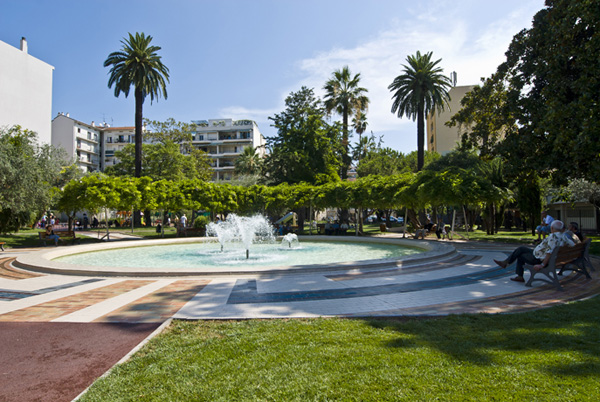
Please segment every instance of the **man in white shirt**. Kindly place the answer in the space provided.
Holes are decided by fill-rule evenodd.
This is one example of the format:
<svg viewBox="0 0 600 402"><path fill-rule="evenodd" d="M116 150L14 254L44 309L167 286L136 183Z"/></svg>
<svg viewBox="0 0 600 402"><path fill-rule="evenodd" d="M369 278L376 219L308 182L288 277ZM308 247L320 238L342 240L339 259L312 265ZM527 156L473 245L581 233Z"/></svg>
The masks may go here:
<svg viewBox="0 0 600 402"><path fill-rule="evenodd" d="M500 267L505 268L516 260L517 262L515 272L517 276L510 279L517 282L524 282L523 274L525 264L534 265L534 269L540 270L547 265L554 249L565 245L572 246L575 244L569 236L565 236L563 232L564 226L563 222L555 219L550 226L551 234L547 237L538 245L534 249L524 246L518 247L506 260L502 261L494 260Z"/></svg>
<svg viewBox="0 0 600 402"><path fill-rule="evenodd" d="M538 234L538 239L536 240L540 241L552 232L550 226L554 220L546 211L543 211L541 215L542 219L542 221L540 225L536 227L536 231Z"/></svg>

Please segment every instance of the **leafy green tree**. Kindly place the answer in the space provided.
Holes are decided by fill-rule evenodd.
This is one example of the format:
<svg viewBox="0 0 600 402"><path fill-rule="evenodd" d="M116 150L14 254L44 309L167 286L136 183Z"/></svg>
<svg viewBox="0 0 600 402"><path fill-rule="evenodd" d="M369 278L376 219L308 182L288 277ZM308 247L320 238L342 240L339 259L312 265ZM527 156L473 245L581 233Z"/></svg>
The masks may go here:
<svg viewBox="0 0 600 402"><path fill-rule="evenodd" d="M344 181L347 177L347 170L350 165L351 161L349 153L349 119L352 117L360 119L368 108L369 100L365 94L369 91L359 86L360 80L360 73L356 74L353 77L347 65L340 70L334 71L332 78L327 81L323 89L326 93L324 99L325 109L329 115L334 111L338 114L342 116L342 145L343 149L341 177ZM358 126L362 127L361 122Z"/></svg>
<svg viewBox="0 0 600 402"><path fill-rule="evenodd" d="M267 139L267 147L270 151L264 162L264 175L269 183L274 184L303 182L317 184L339 180L338 172L341 165L339 148L340 130L338 125L329 125L325 120L325 113L321 101L315 97L313 89L303 87L297 92L293 92L285 99L286 109L273 117L269 117L278 133L276 137Z"/></svg>
<svg viewBox="0 0 600 402"><path fill-rule="evenodd" d="M162 63L161 58L157 53L161 48L150 44L153 36L147 36L143 33L136 33L135 36L129 33L129 38L121 40L123 46L121 50L110 54L104 62L104 67L111 67L108 87L115 87L114 93L117 98L121 92L127 97L132 86L134 87L135 107L135 177L141 177L142 173L143 113L143 104L146 96L150 96L151 102L162 95L166 100L167 96L166 85L169 81L169 69Z"/></svg>
<svg viewBox="0 0 600 402"><path fill-rule="evenodd" d="M263 160L258 154L253 146L249 146L244 148L242 154L238 156L235 162L235 171L236 175L255 175L259 173L261 169Z"/></svg>
<svg viewBox="0 0 600 402"><path fill-rule="evenodd" d="M211 168L205 153L201 151L193 149L186 155L181 153L181 145L174 142L168 139L164 139L163 141L151 144L143 144L142 161L142 174L149 177L155 181L164 179L174 181L178 181L189 179L209 180L212 174ZM119 163L106 168L104 173L114 176L134 176L135 172L135 152L133 144L128 144L122 150L115 152L115 157L119 159Z"/></svg>
<svg viewBox="0 0 600 402"><path fill-rule="evenodd" d="M65 151L46 144L39 145L36 133L17 126L7 128L0 128L0 232L4 233L18 231L20 227L30 224L37 217L51 205L52 187L62 185L68 174L74 172L73 168L64 168L69 165Z"/></svg>
<svg viewBox="0 0 600 402"><path fill-rule="evenodd" d="M397 76L388 88L393 94L392 113L397 113L399 118L406 116L417 121L418 171L422 170L424 165L425 119L427 113L438 110L443 110L448 103L449 99L448 91L451 86L450 79L442 74L443 70L437 66L442 60L431 61L432 51L423 55L418 51L416 55L407 57L407 65L403 65L403 71L401 75Z"/></svg>
<svg viewBox="0 0 600 402"><path fill-rule="evenodd" d="M505 136L517 129L515 120L506 107L507 99L507 91L504 82L491 78L482 80L483 84L475 87L461 99L461 108L446 125L453 127L457 126L462 133L460 149L467 151L471 149L478 149L482 158L492 158L496 153L497 146Z"/></svg>
<svg viewBox="0 0 600 402"><path fill-rule="evenodd" d="M504 81L508 89L506 107L516 120L519 127L519 131L509 132L499 151L507 158L508 163L532 170L543 176L551 175L558 184L565 183L571 177L582 177L595 182L600 176L599 154L600 110L600 81L598 77L600 69L600 42L597 25L600 18L600 8L597 1L583 0L546 0L546 7L534 16L532 27L515 34L506 55L506 61L500 65L494 79Z"/></svg>

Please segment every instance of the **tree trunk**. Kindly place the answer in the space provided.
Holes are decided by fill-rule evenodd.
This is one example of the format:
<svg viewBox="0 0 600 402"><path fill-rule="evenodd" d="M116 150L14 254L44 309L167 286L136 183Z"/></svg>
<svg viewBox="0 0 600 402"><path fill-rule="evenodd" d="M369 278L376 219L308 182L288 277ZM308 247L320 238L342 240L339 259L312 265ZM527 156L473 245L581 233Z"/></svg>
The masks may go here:
<svg viewBox="0 0 600 402"><path fill-rule="evenodd" d="M417 146L418 148L417 171L422 171L424 164L424 151L425 135L424 112L424 106L421 101L418 106L417 127Z"/></svg>
<svg viewBox="0 0 600 402"><path fill-rule="evenodd" d="M135 177L138 178L142 176L142 156L143 130L143 111L144 95L141 88L136 87L135 92L135 145L134 143L135 151ZM134 226L141 226L141 217L140 210L135 210L133 218Z"/></svg>

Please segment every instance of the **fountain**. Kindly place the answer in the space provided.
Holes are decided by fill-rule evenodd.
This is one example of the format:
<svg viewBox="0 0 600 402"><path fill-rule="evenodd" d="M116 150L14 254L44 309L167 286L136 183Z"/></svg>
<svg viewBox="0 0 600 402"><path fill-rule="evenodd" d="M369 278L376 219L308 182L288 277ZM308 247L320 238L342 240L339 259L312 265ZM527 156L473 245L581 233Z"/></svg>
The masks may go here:
<svg viewBox="0 0 600 402"><path fill-rule="evenodd" d="M263 216L243 217L231 214L225 222L207 224L207 234L212 237L146 240L83 245L79 247L45 250L20 257L17 262L19 267L46 272L85 275L155 276L210 275L241 273L294 272L345 270L351 267L377 267L388 266L397 267L398 261L407 258L438 258L456 254L455 248L439 244L390 238L357 238L350 236L307 236L302 238L301 248L296 234L287 234L277 245L273 228ZM214 246L220 243L220 249Z"/></svg>
<svg viewBox="0 0 600 402"><path fill-rule="evenodd" d="M287 243L289 248L292 248L293 244L295 247L299 247L299 243L298 236L293 233L289 233L284 236L283 237L281 245L283 246Z"/></svg>
<svg viewBox="0 0 600 402"><path fill-rule="evenodd" d="M249 259L250 246L256 241L261 242L274 242L274 232L273 228L265 217L261 215L257 215L250 217L244 217L234 214L230 214L225 221L217 223L211 223L207 225L207 236L216 236L221 246L222 253L227 243L236 242L243 244L246 254L246 259Z"/></svg>

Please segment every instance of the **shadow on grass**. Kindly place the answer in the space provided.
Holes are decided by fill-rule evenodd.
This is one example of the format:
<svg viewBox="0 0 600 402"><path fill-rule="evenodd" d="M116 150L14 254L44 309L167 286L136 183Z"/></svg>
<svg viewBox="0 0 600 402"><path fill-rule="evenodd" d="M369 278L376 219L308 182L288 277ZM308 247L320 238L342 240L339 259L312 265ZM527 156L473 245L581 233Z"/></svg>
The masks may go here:
<svg viewBox="0 0 600 402"><path fill-rule="evenodd" d="M542 370L554 375L583 376L596 376L600 369L600 296L586 300L526 313L499 315L478 314L474 315L457 315L440 318L403 318L398 320L382 319L365 320L370 326L396 331L399 336L385 345L392 349L430 347L456 360L482 366L490 366L498 364L498 359L519 359L524 356L535 357Z"/></svg>

